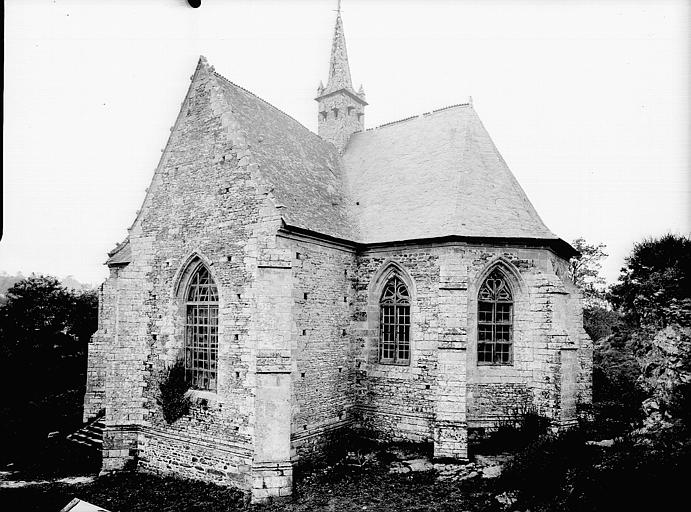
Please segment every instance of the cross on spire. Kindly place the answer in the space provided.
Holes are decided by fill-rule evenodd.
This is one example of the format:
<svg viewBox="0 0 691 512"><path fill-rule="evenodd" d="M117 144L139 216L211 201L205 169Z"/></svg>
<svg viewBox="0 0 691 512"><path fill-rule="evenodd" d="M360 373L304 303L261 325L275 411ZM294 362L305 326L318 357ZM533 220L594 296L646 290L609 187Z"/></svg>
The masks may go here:
<svg viewBox="0 0 691 512"><path fill-rule="evenodd" d="M342 89L346 89L354 93L352 84L349 66L344 32L340 12L341 1L339 0L337 6L337 16L332 45L328 79L325 91L327 93Z"/></svg>

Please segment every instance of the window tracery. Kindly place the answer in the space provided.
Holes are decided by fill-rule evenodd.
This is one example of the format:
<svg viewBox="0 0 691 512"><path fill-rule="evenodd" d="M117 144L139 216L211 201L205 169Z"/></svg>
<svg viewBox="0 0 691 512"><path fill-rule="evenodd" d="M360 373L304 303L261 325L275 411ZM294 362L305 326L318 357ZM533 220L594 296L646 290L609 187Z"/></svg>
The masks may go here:
<svg viewBox="0 0 691 512"><path fill-rule="evenodd" d="M394 275L387 282L381 295L380 302L380 325L379 362L387 364L409 364L410 360L410 297L408 289L405 284L398 276Z"/></svg>
<svg viewBox="0 0 691 512"><path fill-rule="evenodd" d="M480 288L478 295L478 307L477 311L478 317L478 342L477 346L478 364L497 364L501 365L512 364L513 326L513 297L504 275L500 270L495 269L485 280Z"/></svg>

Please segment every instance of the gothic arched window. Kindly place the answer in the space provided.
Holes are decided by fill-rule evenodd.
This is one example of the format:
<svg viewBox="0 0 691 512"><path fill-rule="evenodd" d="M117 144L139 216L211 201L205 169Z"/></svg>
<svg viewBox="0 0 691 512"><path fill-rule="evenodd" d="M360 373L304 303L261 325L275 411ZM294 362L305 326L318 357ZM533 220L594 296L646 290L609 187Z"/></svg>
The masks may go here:
<svg viewBox="0 0 691 512"><path fill-rule="evenodd" d="M217 383L218 337L218 295L216 286L207 269L204 265L200 265L191 278L188 285L186 296L185 351L185 361L186 379L192 388L204 390L216 391Z"/></svg>
<svg viewBox="0 0 691 512"><path fill-rule="evenodd" d="M410 299L408 289L400 278L394 275L387 282L380 299L380 314L381 324L379 350L379 362L391 364L409 364L410 360Z"/></svg>
<svg viewBox="0 0 691 512"><path fill-rule="evenodd" d="M513 300L511 291L504 276L500 271L495 269L487 278L481 286L478 296L478 363L493 364L512 364L513 319Z"/></svg>

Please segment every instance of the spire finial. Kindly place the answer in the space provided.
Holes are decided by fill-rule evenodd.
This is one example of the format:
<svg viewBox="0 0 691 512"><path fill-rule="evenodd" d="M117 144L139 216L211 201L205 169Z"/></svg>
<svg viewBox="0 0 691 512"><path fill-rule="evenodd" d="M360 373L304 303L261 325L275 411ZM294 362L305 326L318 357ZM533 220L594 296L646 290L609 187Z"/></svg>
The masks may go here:
<svg viewBox="0 0 691 512"><path fill-rule="evenodd" d="M342 20L340 14L340 8L341 2L339 0L337 6L337 14L332 45L328 80L325 89L325 94L344 89L354 93L352 86L347 54L345 38Z"/></svg>

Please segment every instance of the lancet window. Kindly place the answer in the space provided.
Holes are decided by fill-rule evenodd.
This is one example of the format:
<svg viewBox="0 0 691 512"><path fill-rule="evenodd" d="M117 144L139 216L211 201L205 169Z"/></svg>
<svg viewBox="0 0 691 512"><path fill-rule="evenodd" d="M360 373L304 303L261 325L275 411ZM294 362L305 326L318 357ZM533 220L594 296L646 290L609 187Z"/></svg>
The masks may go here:
<svg viewBox="0 0 691 512"><path fill-rule="evenodd" d="M478 359L478 364L497 364L504 365L512 363L513 351L513 297L504 275L496 268L487 278L480 288L478 296L478 343L477 347Z"/></svg>
<svg viewBox="0 0 691 512"><path fill-rule="evenodd" d="M387 364L410 364L410 298L408 289L404 283L398 276L394 275L387 282L380 299L380 320L381 324L379 350L379 362Z"/></svg>
<svg viewBox="0 0 691 512"><path fill-rule="evenodd" d="M185 368L187 381L192 388L202 390L217 391L218 334L218 295L217 288L206 267L201 264L189 281L186 297L185 349Z"/></svg>

